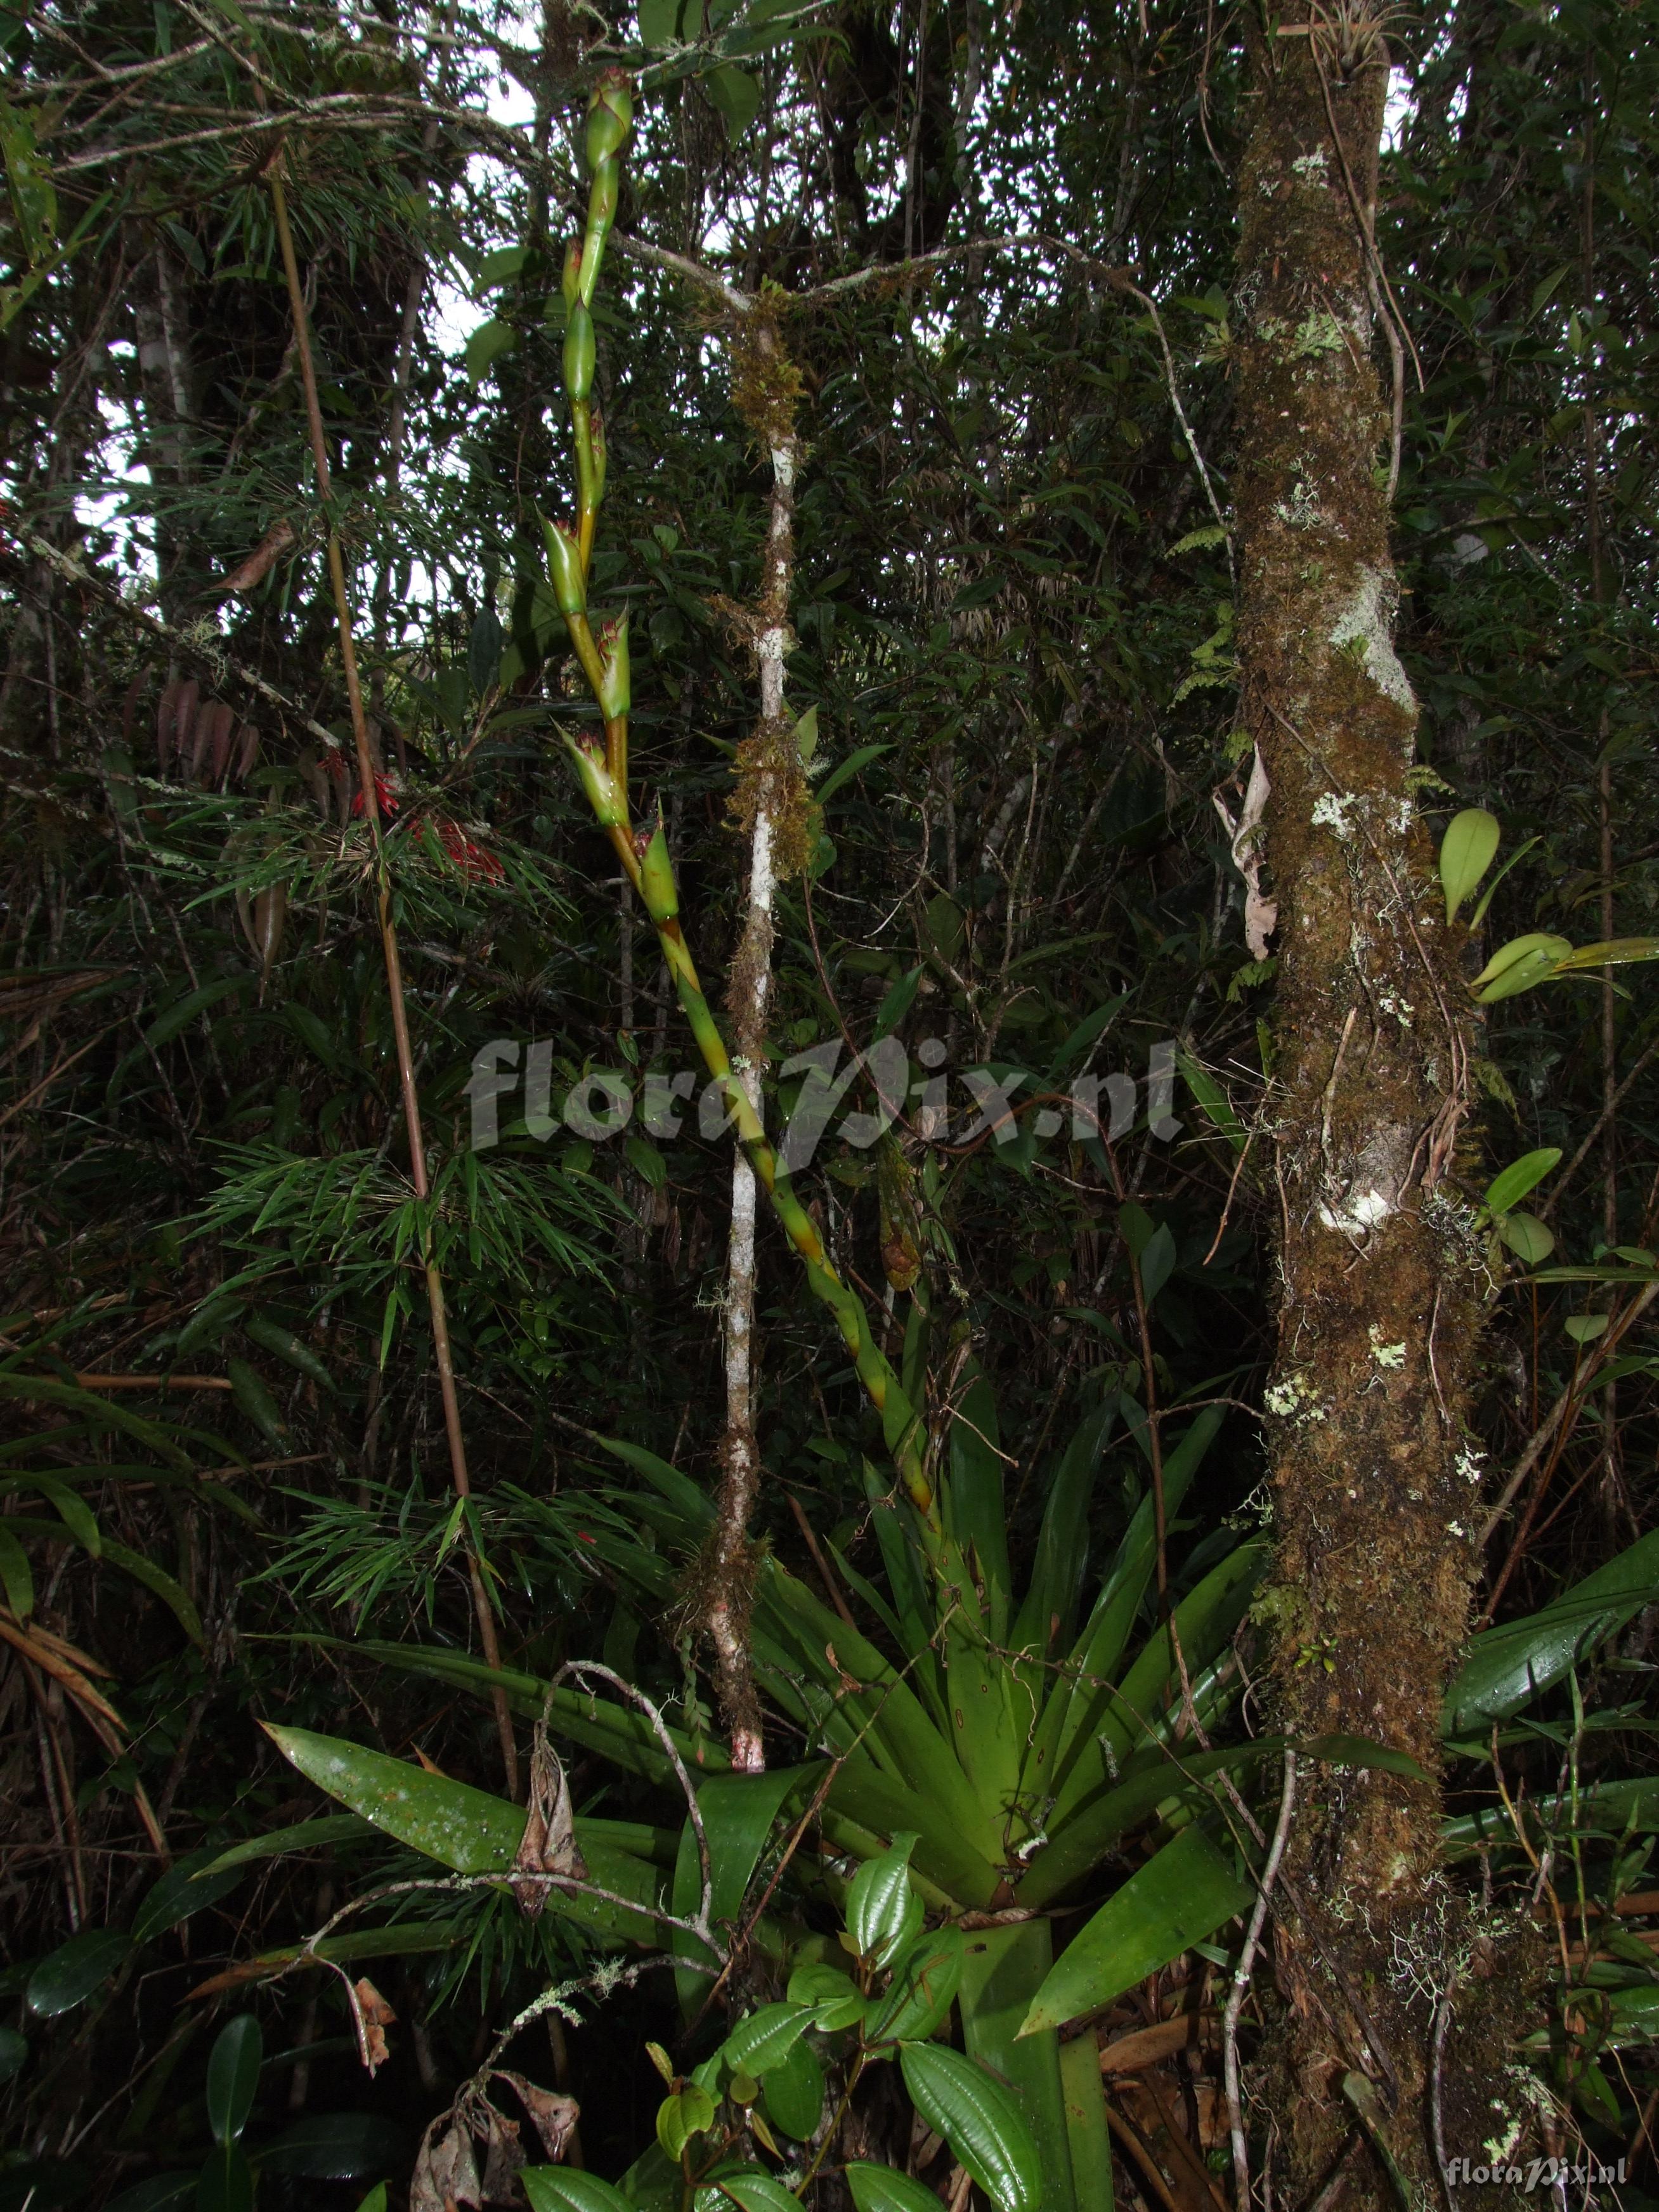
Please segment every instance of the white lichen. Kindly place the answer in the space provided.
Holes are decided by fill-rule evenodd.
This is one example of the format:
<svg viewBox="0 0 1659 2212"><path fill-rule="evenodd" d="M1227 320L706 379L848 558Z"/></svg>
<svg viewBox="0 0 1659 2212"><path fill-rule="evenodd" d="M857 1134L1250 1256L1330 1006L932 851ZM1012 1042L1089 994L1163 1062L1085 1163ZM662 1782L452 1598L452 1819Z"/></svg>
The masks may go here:
<svg viewBox="0 0 1659 2212"><path fill-rule="evenodd" d="M1362 567L1352 596L1330 634L1330 643L1339 649L1350 646L1363 648L1363 665L1375 686L1407 713L1415 714L1417 703L1394 646L1391 632L1395 600L1392 582L1379 571Z"/></svg>
<svg viewBox="0 0 1659 2212"><path fill-rule="evenodd" d="M1328 157L1324 149L1321 148L1296 158L1290 165L1294 174L1309 180L1322 179L1325 174Z"/></svg>
<svg viewBox="0 0 1659 2212"><path fill-rule="evenodd" d="M1398 1210L1395 1199L1374 1188L1349 1191L1337 1206L1321 1204L1317 1213L1322 1226L1349 1236L1368 1232Z"/></svg>
<svg viewBox="0 0 1659 2212"><path fill-rule="evenodd" d="M1404 1366L1407 1345L1403 1340L1396 1343L1389 1344L1382 1342L1383 1333L1379 1325L1372 1323L1368 1331L1372 1357L1380 1367L1389 1370L1399 1370Z"/></svg>
<svg viewBox="0 0 1659 2212"><path fill-rule="evenodd" d="M1314 803L1310 817L1314 825L1328 827L1338 838L1345 841L1353 837L1355 830L1348 811L1358 804L1353 794L1344 793L1328 793L1322 794Z"/></svg>
<svg viewBox="0 0 1659 2212"><path fill-rule="evenodd" d="M1328 1419L1327 1409L1319 1404L1304 1373L1294 1371L1269 1385L1264 1395L1267 1410L1279 1418L1303 1425L1322 1422Z"/></svg>

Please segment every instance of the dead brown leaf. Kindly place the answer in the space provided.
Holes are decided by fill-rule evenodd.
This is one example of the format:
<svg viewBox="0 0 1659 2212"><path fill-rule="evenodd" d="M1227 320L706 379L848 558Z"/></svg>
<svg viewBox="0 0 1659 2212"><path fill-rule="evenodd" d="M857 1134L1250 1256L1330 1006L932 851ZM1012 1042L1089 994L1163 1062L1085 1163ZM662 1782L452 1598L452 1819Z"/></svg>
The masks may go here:
<svg viewBox="0 0 1659 2212"><path fill-rule="evenodd" d="M503 2071L496 2077L508 2081L525 2106L537 2130L550 2163L562 2163L580 2118L580 2106L574 2098L542 2088L519 2074Z"/></svg>
<svg viewBox="0 0 1659 2212"><path fill-rule="evenodd" d="M538 1723L534 1735L526 1823L514 1865L523 1874L559 1874L580 1881L587 1878L587 1870L575 1840L573 1810L568 1786L561 1762L548 1741L544 1728ZM530 1918L538 1917L546 1902L546 1884L537 1881L514 1881L513 1887L521 1911Z"/></svg>
<svg viewBox="0 0 1659 2212"><path fill-rule="evenodd" d="M246 594L260 583L282 556L298 544L298 533L288 518L280 518L267 532L254 550L222 580L216 589L224 594Z"/></svg>
<svg viewBox="0 0 1659 2212"><path fill-rule="evenodd" d="M424 2141L410 2180L410 2212L455 2212L463 2206L482 2212L483 2197L470 2131L462 2123L456 2121L434 2142L430 2136Z"/></svg>
<svg viewBox="0 0 1659 2212"><path fill-rule="evenodd" d="M385 2029L397 2021L395 2011L367 1977L356 1982L353 1991L360 2050L365 2067L372 2076L390 2055Z"/></svg>

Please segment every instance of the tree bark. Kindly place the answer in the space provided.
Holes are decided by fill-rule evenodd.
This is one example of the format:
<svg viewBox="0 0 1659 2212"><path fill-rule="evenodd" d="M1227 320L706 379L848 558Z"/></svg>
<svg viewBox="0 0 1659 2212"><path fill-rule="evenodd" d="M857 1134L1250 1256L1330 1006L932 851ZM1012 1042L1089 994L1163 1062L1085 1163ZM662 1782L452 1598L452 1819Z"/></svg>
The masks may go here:
<svg viewBox="0 0 1659 2212"><path fill-rule="evenodd" d="M1464 1419L1485 1271L1472 1208L1451 1188L1452 1152L1468 1103L1468 1000L1433 889L1432 854L1413 799L1416 703L1392 642L1398 592L1389 546L1386 447L1390 419L1373 350L1389 295L1373 241L1373 207L1389 61L1377 17L1292 7L1273 32L1247 10L1254 114L1240 177L1241 244L1233 345L1241 438L1237 494L1244 720L1272 786L1264 828L1279 913L1276 1064L1268 1103L1281 1226L1278 1352L1266 1400L1278 1542L1274 1578L1260 1610L1282 1724L1299 1741L1339 1732L1377 1740L1412 1754L1429 1778L1416 1781L1376 1768L1312 1766L1285 1856L1279 1978L1289 1997L1273 2100L1290 2138L1289 2200L1304 2201L1347 2155L1346 2204L1398 2202L1376 2143L1382 2139L1405 2185L1435 2199L1428 2093L1435 2008L1455 1978L1439 1851L1439 1725L1443 1692L1466 1632L1479 1516Z"/></svg>

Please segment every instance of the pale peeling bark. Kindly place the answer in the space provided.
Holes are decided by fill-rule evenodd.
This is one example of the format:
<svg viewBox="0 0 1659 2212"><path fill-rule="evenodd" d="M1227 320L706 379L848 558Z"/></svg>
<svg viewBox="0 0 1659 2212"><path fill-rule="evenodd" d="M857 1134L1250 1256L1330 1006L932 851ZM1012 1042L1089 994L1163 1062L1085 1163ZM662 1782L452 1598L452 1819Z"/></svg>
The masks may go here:
<svg viewBox="0 0 1659 2212"><path fill-rule="evenodd" d="M1388 534L1386 406L1374 355L1382 283L1369 239L1389 59L1375 21L1294 9L1270 37L1246 14L1253 68L1252 130L1240 177L1241 247L1232 349L1241 438L1237 491L1244 721L1269 781L1263 849L1278 906L1277 1066L1268 1104L1281 1225L1279 1349L1266 1398L1278 1545L1274 1580L1259 1609L1283 1724L1298 1740L1340 1732L1387 1742L1437 1774L1441 1697L1465 1634L1476 1553L1476 1464L1463 1425L1486 1274L1471 1209L1453 1185L1452 1153L1468 1098L1467 994L1449 953L1412 784L1417 706L1392 641L1397 594ZM1284 1865L1291 1910L1279 1952L1290 2006L1278 2094L1291 2142L1292 2202L1318 2186L1350 2137L1347 2203L1394 2202L1383 2167L1354 2132L1367 2096L1402 2173L1433 2190L1425 2090L1435 1996L1453 1978L1438 1865L1439 1787L1372 1768L1312 1768Z"/></svg>
<svg viewBox="0 0 1659 2212"><path fill-rule="evenodd" d="M723 1474L706 1620L715 1654L716 1681L730 1734L732 1768L740 1772L761 1772L765 1763L758 1700L754 1689L747 1632L749 1571L747 1528L757 1492L760 1464L753 1410L753 1335L756 1285L757 1182L745 1152L734 1148L725 1310L726 1427L722 1447ZM769 749L755 757L744 802L752 807L748 905L728 1001L735 1023L733 1069L757 1110L761 1108L765 1022L770 990L778 825L789 797L769 764ZM788 437L770 450L773 478L757 650L763 734L776 743L789 730L784 702L784 667L790 641L787 616L793 567L793 517L797 449Z"/></svg>

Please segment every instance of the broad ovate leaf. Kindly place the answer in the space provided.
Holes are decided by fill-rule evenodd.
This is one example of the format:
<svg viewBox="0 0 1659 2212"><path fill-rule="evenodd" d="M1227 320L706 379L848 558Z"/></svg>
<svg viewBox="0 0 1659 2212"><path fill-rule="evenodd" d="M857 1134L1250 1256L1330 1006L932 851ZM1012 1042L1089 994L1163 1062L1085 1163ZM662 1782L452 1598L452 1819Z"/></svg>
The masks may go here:
<svg viewBox="0 0 1659 2212"><path fill-rule="evenodd" d="M808 2006L812 2009L814 2024L822 2032L833 2033L849 2027L864 2015L865 2003L862 1996L846 1974L832 1965L814 1961L796 1968L791 1976L786 1993L792 2004Z"/></svg>
<svg viewBox="0 0 1659 2212"><path fill-rule="evenodd" d="M209 2124L216 2142L224 2148L240 2139L251 2112L263 2058L263 2036L258 2020L249 2013L234 2016L221 2031L211 2049L207 2067L206 2102Z"/></svg>
<svg viewBox="0 0 1659 2212"><path fill-rule="evenodd" d="M918 1936L896 1961L890 1986L879 2006L872 2008L867 2035L871 2041L924 2040L934 2033L946 2017L962 1981L965 1939L960 1928L948 1924Z"/></svg>
<svg viewBox="0 0 1659 2212"><path fill-rule="evenodd" d="M717 2177L713 2185L698 2191L696 2201L697 2212L728 2212L733 2205L741 2212L800 2212L799 2201L772 2177L757 2169Z"/></svg>
<svg viewBox="0 0 1659 2212"><path fill-rule="evenodd" d="M1439 874L1445 897L1447 922L1454 921L1462 905L1479 884L1489 867L1498 848L1501 831L1497 819L1484 809L1475 808L1462 811L1447 827L1439 853Z"/></svg>
<svg viewBox="0 0 1659 2212"><path fill-rule="evenodd" d="M586 2172L556 2166L523 2168L518 2177L532 2212L635 2212L627 2198L616 2187Z"/></svg>
<svg viewBox="0 0 1659 2212"><path fill-rule="evenodd" d="M1043 2212L1041 2162L1036 2144L1012 2090L963 2054L937 2045L918 2043L903 2045L899 2055L906 2087L922 2120L945 2140L959 2163L981 2186L998 2212Z"/></svg>
<svg viewBox="0 0 1659 2212"><path fill-rule="evenodd" d="M857 2212L935 2212L939 2202L937 2196L906 2174L887 2167L859 2162L848 2165L843 2172Z"/></svg>
<svg viewBox="0 0 1659 2212"><path fill-rule="evenodd" d="M1525 1265L1536 1267L1554 1249L1554 1235L1538 1217L1521 1211L1501 1214L1497 1222L1497 1233L1501 1241Z"/></svg>
<svg viewBox="0 0 1659 2212"><path fill-rule="evenodd" d="M766 2004L741 2020L726 2039L721 2052L732 2069L761 2079L784 2060L814 2018L811 2008L786 2002Z"/></svg>
<svg viewBox="0 0 1659 2212"><path fill-rule="evenodd" d="M881 1966L888 1965L920 1929L923 1916L922 1903L912 1888L908 1862L917 1837L908 1832L894 1836L892 1848L865 1863L849 1887L846 1908L848 1929L860 1955Z"/></svg>

